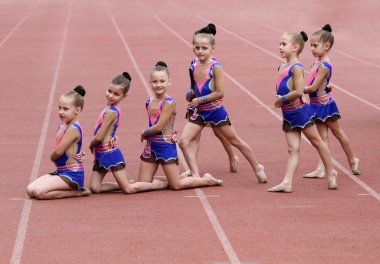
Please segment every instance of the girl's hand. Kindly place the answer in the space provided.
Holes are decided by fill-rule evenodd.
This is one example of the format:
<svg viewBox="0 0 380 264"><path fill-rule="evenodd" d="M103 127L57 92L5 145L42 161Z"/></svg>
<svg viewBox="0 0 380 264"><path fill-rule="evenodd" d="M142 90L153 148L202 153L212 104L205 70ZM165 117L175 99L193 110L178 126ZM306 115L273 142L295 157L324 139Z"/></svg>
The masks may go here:
<svg viewBox="0 0 380 264"><path fill-rule="evenodd" d="M85 159L85 153L83 150L82 152L75 155L74 158L76 160L80 162L83 162Z"/></svg>
<svg viewBox="0 0 380 264"><path fill-rule="evenodd" d="M333 85L329 83L326 87L329 93L333 90Z"/></svg>
<svg viewBox="0 0 380 264"><path fill-rule="evenodd" d="M191 101L190 105L194 107L198 107L200 104L200 99L199 98L195 98Z"/></svg>
<svg viewBox="0 0 380 264"><path fill-rule="evenodd" d="M173 142L177 142L178 140L177 135L177 131L174 131L171 138L173 141Z"/></svg>
<svg viewBox="0 0 380 264"><path fill-rule="evenodd" d="M274 104L274 105L276 108L280 108L283 104L282 99L281 101L281 96L280 95L276 95L276 99L277 98Z"/></svg>
<svg viewBox="0 0 380 264"><path fill-rule="evenodd" d="M143 142L146 138L144 133L145 131L144 129L141 133L141 142Z"/></svg>
<svg viewBox="0 0 380 264"><path fill-rule="evenodd" d="M95 146L92 144L90 144L89 148L92 154L94 154L94 150Z"/></svg>
<svg viewBox="0 0 380 264"><path fill-rule="evenodd" d="M112 149L117 148L118 137L116 136L112 138L111 138L109 142L109 144Z"/></svg>

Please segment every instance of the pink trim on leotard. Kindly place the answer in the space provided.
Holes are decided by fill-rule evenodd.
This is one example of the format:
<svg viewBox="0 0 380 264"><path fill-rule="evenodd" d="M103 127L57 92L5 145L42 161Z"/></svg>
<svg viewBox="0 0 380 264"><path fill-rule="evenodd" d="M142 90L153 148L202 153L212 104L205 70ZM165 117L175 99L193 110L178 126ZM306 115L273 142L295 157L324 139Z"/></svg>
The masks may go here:
<svg viewBox="0 0 380 264"><path fill-rule="evenodd" d="M210 68L217 62L213 61L206 67L206 78L201 82L195 77L199 66L198 67L198 62L194 68L194 74L193 72L194 79L197 84L199 92L201 95L203 88L204 84L210 79Z"/></svg>
<svg viewBox="0 0 380 264"><path fill-rule="evenodd" d="M281 77L278 78L277 83L276 89L278 90L282 81L284 80L282 79L285 79L288 75L290 67L294 66L292 65L290 65L287 70L283 73ZM280 69L278 70L281 70L284 66L285 65L281 65Z"/></svg>
<svg viewBox="0 0 380 264"><path fill-rule="evenodd" d="M153 98L151 98L150 102L147 108L148 111L147 112L152 125L152 126L155 125L156 122L160 115L162 110L161 106L163 103L167 98L166 96L165 98L160 101L157 107L157 111L155 116L152 115L150 111L150 107L153 101Z"/></svg>

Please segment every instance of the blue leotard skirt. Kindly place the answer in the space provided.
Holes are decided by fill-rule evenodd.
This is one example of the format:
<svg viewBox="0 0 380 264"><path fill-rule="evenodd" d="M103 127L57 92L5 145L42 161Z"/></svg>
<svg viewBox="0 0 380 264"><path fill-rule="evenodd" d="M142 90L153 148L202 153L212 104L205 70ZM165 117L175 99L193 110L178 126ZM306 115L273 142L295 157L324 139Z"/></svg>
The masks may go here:
<svg viewBox="0 0 380 264"><path fill-rule="evenodd" d="M115 167L120 164L124 164L125 166L125 162L122 154L119 148L116 148L112 150L104 153L100 153L95 150L95 159L98 161L99 167L102 167L107 170L111 168L111 167Z"/></svg>
<svg viewBox="0 0 380 264"><path fill-rule="evenodd" d="M314 114L312 112L309 105L307 104L306 104L302 106L304 107L295 110L289 111L282 111L284 120L285 121L291 126L291 129L298 128L303 129L308 125L313 123Z"/></svg>
<svg viewBox="0 0 380 264"><path fill-rule="evenodd" d="M311 111L314 113L315 117L315 119L320 121L325 122L327 119L336 117L340 118L340 113L338 109L337 104L333 100L325 104L317 104L319 105L314 104L310 104Z"/></svg>
<svg viewBox="0 0 380 264"><path fill-rule="evenodd" d="M80 190L84 188L84 171L82 170L78 171L66 170L58 170L53 174L69 179L71 183L75 183L78 187L79 191Z"/></svg>

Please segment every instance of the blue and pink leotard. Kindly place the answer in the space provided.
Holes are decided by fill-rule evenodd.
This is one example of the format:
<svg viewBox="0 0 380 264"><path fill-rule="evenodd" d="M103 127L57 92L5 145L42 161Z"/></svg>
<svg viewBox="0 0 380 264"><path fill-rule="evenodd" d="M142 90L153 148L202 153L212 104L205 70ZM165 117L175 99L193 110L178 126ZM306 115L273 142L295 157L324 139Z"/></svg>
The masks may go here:
<svg viewBox="0 0 380 264"><path fill-rule="evenodd" d="M115 168L120 164L125 166L124 158L119 148L108 141L107 142L102 142L95 146L95 162L97 162L99 166L107 170L114 167ZM102 124L107 111L116 112L117 114L116 121L110 134L109 139L110 140L116 136L116 131L120 123L121 118L121 114L120 110L116 107L112 106L104 107L95 126L94 135L96 135Z"/></svg>
<svg viewBox="0 0 380 264"><path fill-rule="evenodd" d="M188 117L190 122L202 125L210 124L214 126L229 124L230 126L230 122L227 111L223 105L222 99L214 101L201 104L196 108L189 108ZM212 62L209 63L205 69L206 73L206 78L203 80L197 80L195 77L199 67L199 61L196 57L193 61L190 67L190 73L192 76L192 83L195 93L195 97L200 97L208 95L212 93L211 83L214 79L213 72L214 67L221 67L223 66L212 57Z"/></svg>
<svg viewBox="0 0 380 264"><path fill-rule="evenodd" d="M65 152L64 154L54 161L57 168L56 172L52 175L58 175L65 178L69 180L70 183L75 183L79 190L84 189L84 172L82 162L77 160L73 163L68 164L69 158ZM82 141L82 130L79 124L76 123L64 128L64 125L60 126L57 131L62 130L62 132L55 144L55 147L57 147L61 141L65 134L67 130L70 126L73 128L79 130L80 136L76 144L76 154L81 153Z"/></svg>
<svg viewBox="0 0 380 264"><path fill-rule="evenodd" d="M143 153L140 158L145 161L149 161L152 160L153 162L165 164L173 161L178 162L178 156L177 151L176 144L173 139L173 133L166 134L165 135L163 131L166 130L173 131L174 121L174 116L169 128L165 127L164 130L152 135L147 139L147 143ZM175 103L174 99L170 97L166 97L159 102L157 107L157 111L155 115L152 115L151 110L151 105L154 99L152 98L148 99L146 103L146 108L149 119L148 123L150 127L156 124L159 120L164 104L169 103L167 104Z"/></svg>
<svg viewBox="0 0 380 264"><path fill-rule="evenodd" d="M325 122L329 119L335 120L341 117L336 103L331 96L327 87L328 84L332 75L332 67L330 63L326 62L320 63L314 63L312 67L313 73L307 84L312 85L318 72L321 67L328 69L329 73L328 75L322 83L320 87L313 93L309 93L311 111L315 114L315 120L321 122Z"/></svg>
<svg viewBox="0 0 380 264"><path fill-rule="evenodd" d="M290 125L291 130L296 129L303 129L310 124L313 124L313 115L310 109L309 105L304 103L301 98L297 98L287 103L284 103L282 107L281 107L284 120L288 125ZM302 69L303 67L301 63L296 63L289 66L287 70L280 76L278 78L276 86L277 95L284 96L292 91L288 85L289 80L294 77L292 71L294 67L298 67ZM279 71L285 68L287 64L283 64L279 67Z"/></svg>

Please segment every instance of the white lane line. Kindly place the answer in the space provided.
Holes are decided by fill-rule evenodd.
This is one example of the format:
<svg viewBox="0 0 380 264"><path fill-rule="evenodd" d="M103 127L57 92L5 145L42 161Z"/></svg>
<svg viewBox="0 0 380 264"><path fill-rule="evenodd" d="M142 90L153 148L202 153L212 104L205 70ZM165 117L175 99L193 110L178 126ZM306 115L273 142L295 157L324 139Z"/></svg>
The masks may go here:
<svg viewBox="0 0 380 264"><path fill-rule="evenodd" d="M9 40L14 33L18 29L20 25L24 23L24 22L33 12L39 3L40 1L41 0L37 1L29 12L18 22L15 26L4 38L0 43L0 48Z"/></svg>
<svg viewBox="0 0 380 264"><path fill-rule="evenodd" d="M37 176L41 162L44 147L48 128L51 115L56 88L62 61L63 57L64 50L68 29L71 13L71 2L70 7L66 18L61 46L57 62L51 87L44 119L37 148L30 178L29 182L32 182ZM18 229L16 240L14 245L11 259L10 264L17 264L21 263L21 260L29 219L32 206L32 199L26 199L23 207Z"/></svg>
<svg viewBox="0 0 380 264"><path fill-rule="evenodd" d="M239 259L234 250L230 242L218 220L216 215L208 201L202 189L194 189L210 221L213 228L219 239L221 244L231 263L236 264L240 263ZM148 84L138 65L134 56L130 48L115 19L110 10L108 10L113 24L126 50L138 75L146 90L146 91L150 97L153 97L153 93L149 88ZM179 158L182 164L186 167L186 163L179 148Z"/></svg>
<svg viewBox="0 0 380 264"><path fill-rule="evenodd" d="M283 61L283 59L277 55L256 44L249 40L219 25L218 24L218 28L221 29L227 33L244 42L249 45L254 47L259 50L281 61ZM332 82L330 83L338 90L352 97L352 98L356 99L369 106L379 111L380 111L380 107L375 104L368 101L344 89L338 85ZM206 22L210 22L209 20L203 17L198 12L197 17L200 19ZM305 69L306 73L310 74L310 71L309 71Z"/></svg>
<svg viewBox="0 0 380 264"><path fill-rule="evenodd" d="M380 69L380 66L376 64L369 62L360 58L349 54L338 49L334 48L334 50L335 52L354 60L375 68ZM260 25L282 33L287 31L286 30L273 26L257 20L255 19L249 18L242 14L242 12L240 12L239 11L238 16L248 21L253 22Z"/></svg>
<svg viewBox="0 0 380 264"><path fill-rule="evenodd" d="M224 72L225 76L250 97L263 107L273 116L278 120L282 122L282 116L275 112L272 108L267 105L235 79L230 75L226 72ZM338 168L351 179L365 190L371 194L374 198L380 201L380 195L356 176L355 176L342 165L337 161L333 158L333 164ZM190 44L181 36L171 28L156 15L155 19L159 22L172 33L180 39L186 45L192 49L192 45ZM303 136L302 137L308 144L312 144Z"/></svg>

